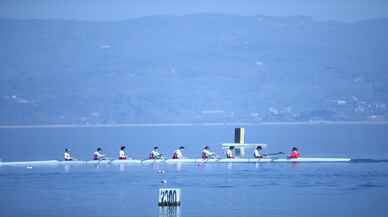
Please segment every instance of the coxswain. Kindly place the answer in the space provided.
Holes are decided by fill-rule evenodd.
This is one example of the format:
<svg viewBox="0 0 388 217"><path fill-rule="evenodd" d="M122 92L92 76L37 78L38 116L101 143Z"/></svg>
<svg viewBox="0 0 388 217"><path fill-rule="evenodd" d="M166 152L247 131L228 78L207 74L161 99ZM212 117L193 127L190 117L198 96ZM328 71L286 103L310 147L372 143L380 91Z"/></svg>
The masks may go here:
<svg viewBox="0 0 388 217"><path fill-rule="evenodd" d="M202 151L201 157L203 158L201 159L207 160L207 159L215 157L215 153L214 153L210 151L208 146L206 145Z"/></svg>
<svg viewBox="0 0 388 217"><path fill-rule="evenodd" d="M235 158L233 154L234 146L230 146L226 152L226 158L231 159Z"/></svg>
<svg viewBox="0 0 388 217"><path fill-rule="evenodd" d="M74 159L71 157L70 150L66 148L64 152L64 160L67 161L71 161Z"/></svg>
<svg viewBox="0 0 388 217"><path fill-rule="evenodd" d="M264 157L265 156L261 153L262 149L262 146L257 146L255 150L254 151L253 156L254 154L254 158L259 159Z"/></svg>
<svg viewBox="0 0 388 217"><path fill-rule="evenodd" d="M162 154L159 153L159 149L158 146L155 146L153 150L151 152L149 156L149 159L156 159L154 160L158 159L162 159Z"/></svg>
<svg viewBox="0 0 388 217"><path fill-rule="evenodd" d="M183 155L182 150L183 152L184 148L185 147L181 146L173 153L172 159L183 159Z"/></svg>
<svg viewBox="0 0 388 217"><path fill-rule="evenodd" d="M125 145L121 145L120 147L119 156L119 160L126 160L127 158L127 156L124 150L125 150L126 146Z"/></svg>
<svg viewBox="0 0 388 217"><path fill-rule="evenodd" d="M105 156L106 155L102 154L102 150L99 146L99 148L97 148L96 152L93 153L93 160L105 160Z"/></svg>
<svg viewBox="0 0 388 217"><path fill-rule="evenodd" d="M291 154L288 158L292 159L296 159L301 157L301 154L299 152L297 147L293 147L292 150Z"/></svg>

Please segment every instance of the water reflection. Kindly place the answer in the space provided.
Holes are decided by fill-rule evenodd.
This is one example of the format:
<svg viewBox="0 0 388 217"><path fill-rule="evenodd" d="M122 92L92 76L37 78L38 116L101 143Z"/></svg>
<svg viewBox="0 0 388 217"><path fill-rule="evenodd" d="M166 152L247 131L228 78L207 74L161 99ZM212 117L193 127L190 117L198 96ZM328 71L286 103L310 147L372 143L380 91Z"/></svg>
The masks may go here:
<svg viewBox="0 0 388 217"><path fill-rule="evenodd" d="M182 163L181 162L177 162L179 163L176 163L176 169L177 171L181 171L182 167Z"/></svg>
<svg viewBox="0 0 388 217"><path fill-rule="evenodd" d="M64 165L64 170L65 172L69 172L70 170L70 165Z"/></svg>
<svg viewBox="0 0 388 217"><path fill-rule="evenodd" d="M180 214L180 208L179 206L177 207L159 207L159 217L178 217L182 216Z"/></svg>
<svg viewBox="0 0 388 217"><path fill-rule="evenodd" d="M158 163L152 163L152 166L153 170L160 170L160 164Z"/></svg>
<svg viewBox="0 0 388 217"><path fill-rule="evenodd" d="M122 164L119 165L119 170L120 172L124 172L126 168L126 165Z"/></svg>
<svg viewBox="0 0 388 217"><path fill-rule="evenodd" d="M291 167L294 168L294 169L299 167L299 162L291 162Z"/></svg>

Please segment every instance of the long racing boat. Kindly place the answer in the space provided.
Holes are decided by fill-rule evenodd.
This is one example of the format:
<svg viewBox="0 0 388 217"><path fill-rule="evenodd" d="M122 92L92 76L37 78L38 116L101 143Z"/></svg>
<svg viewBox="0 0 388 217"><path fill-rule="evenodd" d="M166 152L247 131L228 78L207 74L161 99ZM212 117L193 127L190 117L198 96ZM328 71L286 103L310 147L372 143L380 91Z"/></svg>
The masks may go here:
<svg viewBox="0 0 388 217"><path fill-rule="evenodd" d="M121 164L142 165L159 164L163 163L170 164L194 164L217 163L297 163L295 162L313 163L348 162L352 160L349 158L299 158L295 159L279 158L265 158L257 159L237 158L235 159L181 159L141 160L137 160L133 159L129 160L95 160L85 161L81 160L67 161L56 160L36 161L28 161L6 162L0 162L0 166L45 166L68 165L97 165L106 164L117 165Z"/></svg>
<svg viewBox="0 0 388 217"><path fill-rule="evenodd" d="M66 165L89 165L108 164L140 164L143 162L140 160L92 160L88 161L78 160L69 161L53 160L47 160L45 161L28 161L8 162L0 162L0 166L45 166Z"/></svg>

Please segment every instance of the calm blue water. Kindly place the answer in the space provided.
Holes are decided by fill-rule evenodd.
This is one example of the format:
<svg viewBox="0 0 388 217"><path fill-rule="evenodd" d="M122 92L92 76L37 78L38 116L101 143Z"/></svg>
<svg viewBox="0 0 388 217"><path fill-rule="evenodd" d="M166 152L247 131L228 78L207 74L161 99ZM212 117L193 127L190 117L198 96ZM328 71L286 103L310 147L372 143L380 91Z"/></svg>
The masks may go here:
<svg viewBox="0 0 388 217"><path fill-rule="evenodd" d="M126 166L76 166L70 167L58 166L52 167L14 168L0 167L0 216L117 216L246 216L359 216L385 216L388 210L386 203L388 196L388 162L372 162L362 161L349 163L271 164L174 165ZM0 155L4 161L27 160L60 159L65 144L70 144L70 148L81 158L89 158L97 144L101 144L107 154L116 155L118 144L125 143L132 149L131 155L136 158L145 158L152 147L158 143L167 154L178 145L182 144L186 146L185 154L197 157L203 144L216 144L233 141L233 127L140 127L138 128L74 128L42 129L0 129ZM264 142L270 145L268 151L287 151L290 144L300 144L304 156L328 156L373 159L388 159L388 144L387 125L315 125L313 126L247 126L247 142ZM168 187L178 187L182 189L182 205L179 209L160 210L157 204L157 193L163 179L167 180ZM219 151L218 146L212 145L213 149ZM160 174L160 169L167 172Z"/></svg>

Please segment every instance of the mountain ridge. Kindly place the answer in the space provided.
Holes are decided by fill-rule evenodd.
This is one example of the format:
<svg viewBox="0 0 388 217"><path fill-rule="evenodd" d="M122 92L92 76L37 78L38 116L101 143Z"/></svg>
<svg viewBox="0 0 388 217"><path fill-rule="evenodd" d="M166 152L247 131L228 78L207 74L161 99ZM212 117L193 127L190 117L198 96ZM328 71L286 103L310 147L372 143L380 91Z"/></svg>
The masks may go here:
<svg viewBox="0 0 388 217"><path fill-rule="evenodd" d="M36 21L0 19L0 40L3 44L0 54L0 86L1 94L0 123L6 124L53 123L92 123L218 121L258 121L351 120L367 120L373 116L385 119L387 112L387 82L385 54L388 47L387 39L388 19L359 21L350 23L314 20L308 17L284 17L213 15L198 14L183 16L156 16L119 21L106 22L42 20Z"/></svg>

